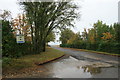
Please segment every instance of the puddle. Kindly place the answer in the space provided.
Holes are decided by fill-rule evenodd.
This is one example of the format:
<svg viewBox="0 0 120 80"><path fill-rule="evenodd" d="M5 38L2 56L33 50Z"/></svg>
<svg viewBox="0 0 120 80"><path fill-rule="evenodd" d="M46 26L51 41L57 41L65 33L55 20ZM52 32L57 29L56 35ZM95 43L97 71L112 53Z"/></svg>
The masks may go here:
<svg viewBox="0 0 120 80"><path fill-rule="evenodd" d="M113 68L111 64L99 62L92 62L80 60L78 60L70 56L69 58L63 59L59 61L54 62L49 64L47 64L44 66L48 69L47 70L51 75L51 77L62 78L92 78L96 77L99 78L97 77L110 78L118 78L117 68Z"/></svg>
<svg viewBox="0 0 120 80"><path fill-rule="evenodd" d="M107 63L101 62L95 62L97 61L92 62L83 60L79 60L75 58L70 56L71 57L68 57L64 59L60 59L47 64L45 64L41 66L38 68L37 69L37 70L32 72L28 74L17 75L16 77L19 78L17 77L22 78L20 77L25 78L27 78L25 77L30 78L118 78L118 68L116 67L112 67L112 65Z"/></svg>

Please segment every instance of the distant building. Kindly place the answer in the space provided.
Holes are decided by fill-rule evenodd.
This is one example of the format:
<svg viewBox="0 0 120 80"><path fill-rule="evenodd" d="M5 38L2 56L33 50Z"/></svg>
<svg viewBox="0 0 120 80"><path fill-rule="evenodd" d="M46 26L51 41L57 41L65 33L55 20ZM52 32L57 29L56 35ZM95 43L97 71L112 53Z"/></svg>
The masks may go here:
<svg viewBox="0 0 120 80"><path fill-rule="evenodd" d="M118 23L120 23L120 0L118 3Z"/></svg>

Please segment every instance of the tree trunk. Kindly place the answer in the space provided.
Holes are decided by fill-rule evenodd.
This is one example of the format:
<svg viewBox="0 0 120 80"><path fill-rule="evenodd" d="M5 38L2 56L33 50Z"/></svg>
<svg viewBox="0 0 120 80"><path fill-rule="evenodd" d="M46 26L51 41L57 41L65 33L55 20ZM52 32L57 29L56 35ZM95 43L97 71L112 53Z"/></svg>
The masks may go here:
<svg viewBox="0 0 120 80"><path fill-rule="evenodd" d="M33 32L34 34L32 24L31 25L31 34L32 46L32 53L34 53L34 39Z"/></svg>
<svg viewBox="0 0 120 80"><path fill-rule="evenodd" d="M47 51L46 50L46 41L44 41L43 44L43 52Z"/></svg>

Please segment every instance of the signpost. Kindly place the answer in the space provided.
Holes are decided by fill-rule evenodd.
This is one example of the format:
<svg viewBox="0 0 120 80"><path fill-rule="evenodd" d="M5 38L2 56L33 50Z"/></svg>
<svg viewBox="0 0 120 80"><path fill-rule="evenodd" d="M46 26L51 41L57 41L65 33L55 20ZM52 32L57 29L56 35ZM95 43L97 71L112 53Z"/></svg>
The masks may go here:
<svg viewBox="0 0 120 80"><path fill-rule="evenodd" d="M17 35L16 34L16 39L17 43L25 43L24 36L21 34Z"/></svg>

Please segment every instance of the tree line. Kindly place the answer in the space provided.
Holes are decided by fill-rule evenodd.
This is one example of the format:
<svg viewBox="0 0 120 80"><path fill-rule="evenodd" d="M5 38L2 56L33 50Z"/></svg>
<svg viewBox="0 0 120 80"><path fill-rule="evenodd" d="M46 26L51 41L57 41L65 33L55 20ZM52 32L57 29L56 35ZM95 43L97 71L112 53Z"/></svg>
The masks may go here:
<svg viewBox="0 0 120 80"><path fill-rule="evenodd" d="M51 41L54 41L55 37L55 31L64 29L67 27L72 27L74 26L72 22L73 21L77 18L79 13L74 10L76 10L78 9L77 5L73 3L69 2L19 2L19 5L23 7L22 8L24 12L23 14L19 14L16 18L8 20L8 16L10 16L10 12L5 10L3 14L0 14L0 16L2 24L2 52L3 50L2 55L4 57L19 57L28 54L32 53L35 54L43 52L46 50L46 44ZM25 39L25 43L21 44L20 43L16 43L16 34L20 34L24 35Z"/></svg>
<svg viewBox="0 0 120 80"><path fill-rule="evenodd" d="M94 23L93 27L89 29L84 29L84 31L82 33L78 32L79 33L74 33L72 30L68 29L66 29L61 32L61 36L60 39L62 43L60 46L63 47L77 48L82 49L86 49L90 50L101 51L106 52L119 54L120 52L120 24L116 23L115 23L112 25L108 25L104 23L103 22L98 20L98 22Z"/></svg>

